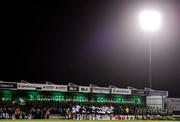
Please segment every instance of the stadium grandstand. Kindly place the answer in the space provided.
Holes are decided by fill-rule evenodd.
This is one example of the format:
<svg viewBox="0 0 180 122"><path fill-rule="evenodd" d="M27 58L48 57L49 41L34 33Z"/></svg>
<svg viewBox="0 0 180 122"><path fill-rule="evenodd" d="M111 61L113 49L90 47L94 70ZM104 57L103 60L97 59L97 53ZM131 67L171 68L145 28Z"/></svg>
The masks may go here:
<svg viewBox="0 0 180 122"><path fill-rule="evenodd" d="M24 81L16 83L14 82L6 82L0 81L0 119L63 119L86 120L150 120L148 119L156 120L154 119L162 120L166 119L173 120L173 109L165 107L165 101L168 97L168 91L154 90L147 88L142 89L138 89L131 87L123 88L119 88L115 86L103 87L96 86L92 84L88 86L79 86L75 84L70 83L67 85L60 85L54 84L50 82L46 82L45 84L33 83L26 82Z"/></svg>

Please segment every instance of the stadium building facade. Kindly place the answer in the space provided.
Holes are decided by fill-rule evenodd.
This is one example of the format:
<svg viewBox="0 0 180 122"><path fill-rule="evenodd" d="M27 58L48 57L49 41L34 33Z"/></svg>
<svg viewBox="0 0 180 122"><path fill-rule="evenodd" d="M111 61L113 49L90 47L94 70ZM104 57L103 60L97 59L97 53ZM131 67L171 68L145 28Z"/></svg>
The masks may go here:
<svg viewBox="0 0 180 122"><path fill-rule="evenodd" d="M163 91L148 89L144 89L126 88L120 88L109 86L111 87L100 87L92 85L86 86L78 86L74 84L69 83L68 85L43 84L29 83L17 83L5 82L1 82L0 84L1 100L4 101L9 100L16 101L20 99L22 101L49 101L54 100L52 101L66 102L70 102L91 103L103 103L124 104L143 105L154 106L158 106L159 108L163 108L164 106L164 98L168 96L168 91Z"/></svg>
<svg viewBox="0 0 180 122"><path fill-rule="evenodd" d="M29 102L45 102L50 101L48 102L54 101L66 106L66 104L71 105L111 105L136 106L134 107L143 106L157 107L163 109L164 109L164 99L169 96L168 95L168 91L153 90L148 88L142 89L137 89L132 87L124 88L120 88L113 86L105 87L101 87L90 84L89 86L80 86L70 83L67 85L59 85L53 84L49 82L46 82L46 84L42 84L23 82L16 83L12 82L0 82L0 100L6 102L6 101L10 101L15 104L18 104L22 106Z"/></svg>

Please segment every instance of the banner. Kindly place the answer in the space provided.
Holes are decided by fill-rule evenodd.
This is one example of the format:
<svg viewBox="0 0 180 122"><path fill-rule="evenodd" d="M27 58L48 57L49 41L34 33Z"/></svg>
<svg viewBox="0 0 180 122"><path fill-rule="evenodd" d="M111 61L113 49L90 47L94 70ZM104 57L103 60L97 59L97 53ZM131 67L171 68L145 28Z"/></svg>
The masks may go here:
<svg viewBox="0 0 180 122"><path fill-rule="evenodd" d="M168 91L162 91L158 90L155 90L151 91L145 91L145 94L148 96L168 96Z"/></svg>
<svg viewBox="0 0 180 122"><path fill-rule="evenodd" d="M28 83L17 83L17 89L24 90L32 90L41 89L42 88L42 84L38 84Z"/></svg>
<svg viewBox="0 0 180 122"><path fill-rule="evenodd" d="M111 88L111 93L113 94L117 94L130 95L131 93L131 89L127 89L117 88Z"/></svg>
<svg viewBox="0 0 180 122"><path fill-rule="evenodd" d="M79 87L77 86L68 86L68 91L79 91Z"/></svg>
<svg viewBox="0 0 180 122"><path fill-rule="evenodd" d="M61 91L66 92L67 90L67 86L65 85L49 85L45 84L44 86L43 84L41 90L46 91Z"/></svg>
<svg viewBox="0 0 180 122"><path fill-rule="evenodd" d="M4 83L0 83L0 89L6 88L5 89L7 88L14 89L18 88L17 87L17 83L10 83L2 82Z"/></svg>
<svg viewBox="0 0 180 122"><path fill-rule="evenodd" d="M79 86L79 92L83 92L88 93L90 92L90 87L84 86Z"/></svg>
<svg viewBox="0 0 180 122"><path fill-rule="evenodd" d="M92 87L92 93L105 93L109 94L110 92L110 88L104 87Z"/></svg>

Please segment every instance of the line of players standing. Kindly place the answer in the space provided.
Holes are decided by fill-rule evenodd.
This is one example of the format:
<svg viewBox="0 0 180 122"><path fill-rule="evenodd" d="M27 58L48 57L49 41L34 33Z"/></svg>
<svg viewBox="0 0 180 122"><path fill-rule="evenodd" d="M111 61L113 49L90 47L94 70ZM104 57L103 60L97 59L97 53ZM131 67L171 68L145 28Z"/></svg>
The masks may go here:
<svg viewBox="0 0 180 122"><path fill-rule="evenodd" d="M80 115L80 116L82 115L81 119L83 119L85 115L91 115L91 114L96 116L97 115L136 115L146 115L150 116L153 115L168 116L172 116L173 112L171 110L163 109L156 107L138 106L140 107L134 106L118 106L120 105L114 106L86 106L74 105L76 106L72 106L72 116L68 116L71 118L75 118L78 119L77 116Z"/></svg>

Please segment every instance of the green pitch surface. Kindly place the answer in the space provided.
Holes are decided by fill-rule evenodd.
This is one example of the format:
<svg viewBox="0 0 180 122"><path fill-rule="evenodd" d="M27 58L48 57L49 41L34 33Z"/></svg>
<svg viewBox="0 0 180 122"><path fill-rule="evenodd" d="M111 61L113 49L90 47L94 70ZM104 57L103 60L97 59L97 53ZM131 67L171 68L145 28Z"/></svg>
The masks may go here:
<svg viewBox="0 0 180 122"><path fill-rule="evenodd" d="M159 122L161 121L155 120L0 120L0 122L105 122L109 121L118 122L145 122L143 121L150 122ZM164 120L162 121L161 122L180 122L178 121L172 121L166 120L168 121Z"/></svg>

